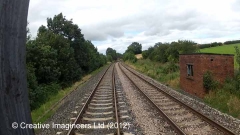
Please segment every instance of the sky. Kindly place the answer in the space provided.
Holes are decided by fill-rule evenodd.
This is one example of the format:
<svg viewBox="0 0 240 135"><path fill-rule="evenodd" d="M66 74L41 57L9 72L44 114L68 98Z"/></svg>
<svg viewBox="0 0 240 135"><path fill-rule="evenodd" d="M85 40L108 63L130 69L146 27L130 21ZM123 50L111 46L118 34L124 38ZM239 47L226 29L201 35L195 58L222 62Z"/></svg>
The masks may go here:
<svg viewBox="0 0 240 135"><path fill-rule="evenodd" d="M240 0L46 0L30 0L28 19L30 31L33 38L36 37L37 31L40 26L47 24L47 18L52 18L61 12L68 19L73 19L73 23L78 25L84 35L85 39L90 40L98 49L98 51L105 54L106 49L110 47L116 50L120 53L124 53L128 46L133 42L139 42L144 50L158 42L170 42L180 40L191 40L199 44L215 42L223 42L229 40L240 40Z"/></svg>

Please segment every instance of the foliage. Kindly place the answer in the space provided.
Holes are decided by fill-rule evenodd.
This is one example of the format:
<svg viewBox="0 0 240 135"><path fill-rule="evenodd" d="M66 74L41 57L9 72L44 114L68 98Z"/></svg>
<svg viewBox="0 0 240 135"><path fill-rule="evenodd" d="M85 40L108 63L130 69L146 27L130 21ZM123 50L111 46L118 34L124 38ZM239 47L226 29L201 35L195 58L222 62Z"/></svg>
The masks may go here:
<svg viewBox="0 0 240 135"><path fill-rule="evenodd" d="M149 60L150 59L141 59L134 63L128 62L127 63L127 64L133 67L137 70L161 82L162 83L166 83L164 84L169 85L172 87L179 89L179 77L180 71L179 73L179 68L178 64L172 63L161 63Z"/></svg>
<svg viewBox="0 0 240 135"><path fill-rule="evenodd" d="M179 51L180 54L185 54L194 53L198 51L198 48L195 42L188 40L180 40L178 41Z"/></svg>
<svg viewBox="0 0 240 135"><path fill-rule="evenodd" d="M227 113L235 117L240 118L240 92L239 85L240 81L239 78L240 72L237 72L234 78L227 78L225 81L225 82L221 88L216 88L218 89L214 91L210 91L208 95L204 97L205 102L209 104L211 106L221 111L222 112Z"/></svg>
<svg viewBox="0 0 240 135"><path fill-rule="evenodd" d="M149 47L148 50L144 50L142 53L143 59L145 59L149 58L149 55L154 51L154 47Z"/></svg>
<svg viewBox="0 0 240 135"><path fill-rule="evenodd" d="M239 68L239 72L240 70L240 51L238 47L239 46L234 46L236 53L236 57L235 55L236 59L236 63L237 61Z"/></svg>
<svg viewBox="0 0 240 135"><path fill-rule="evenodd" d="M233 81L231 82L235 82L235 90L240 92L240 71L235 71L238 73L236 73Z"/></svg>
<svg viewBox="0 0 240 135"><path fill-rule="evenodd" d="M122 59L123 55L124 54L118 53L117 52L117 57L118 59Z"/></svg>
<svg viewBox="0 0 240 135"><path fill-rule="evenodd" d="M150 60L157 61L163 63L167 62L168 56L166 52L166 50L167 50L169 46L167 45L163 45L156 47L153 52L149 55Z"/></svg>
<svg viewBox="0 0 240 135"><path fill-rule="evenodd" d="M108 47L106 51L106 55L108 56L108 61L112 62L113 60L117 60L117 55L116 50L112 49L113 48ZM109 57L110 56L112 57Z"/></svg>
<svg viewBox="0 0 240 135"><path fill-rule="evenodd" d="M134 63L138 60L137 59L134 54L135 53L130 52L126 52L125 54L124 52L123 59L125 61L129 60L130 62Z"/></svg>
<svg viewBox="0 0 240 135"><path fill-rule="evenodd" d="M146 59L147 58L149 54L148 55L148 50L144 50L143 52L142 50L142 55L143 59Z"/></svg>
<svg viewBox="0 0 240 135"><path fill-rule="evenodd" d="M212 42L214 43L206 44L199 44L198 46L200 49L213 47L220 46L224 45L220 42Z"/></svg>
<svg viewBox="0 0 240 135"><path fill-rule="evenodd" d="M166 63L165 66L162 67L162 73L169 74L176 72L180 71L179 70L179 65L177 65L177 64L173 62L168 62L170 63Z"/></svg>
<svg viewBox="0 0 240 135"><path fill-rule="evenodd" d="M113 60L111 55L107 55L107 61L112 62Z"/></svg>
<svg viewBox="0 0 240 135"><path fill-rule="evenodd" d="M42 104L49 100L50 96L55 94L59 92L57 91L61 88L59 84L53 83L47 85L45 84L40 85L35 89L31 89L31 92L29 94L30 102L30 106L32 110L33 110L41 106L41 104Z"/></svg>
<svg viewBox="0 0 240 135"><path fill-rule="evenodd" d="M84 75L104 65L107 61L104 55L99 53L96 47L89 41L85 40L81 33L81 29L75 24L73 24L72 20L67 20L61 13L51 18L47 18L47 27L43 26L39 26L37 37L33 40L28 39L27 45L27 73L28 85L31 107L32 110L38 108L42 104L48 100L48 95L55 94L61 89L69 86L78 80Z"/></svg>
<svg viewBox="0 0 240 135"><path fill-rule="evenodd" d="M240 40L234 40L232 41L227 41L223 43L226 45L233 44L240 43Z"/></svg>
<svg viewBox="0 0 240 135"><path fill-rule="evenodd" d="M178 42L166 43L162 43L160 42L155 44L154 47L149 47L148 50L143 51L143 58L146 59L148 58L153 61L157 61L162 63L169 62L174 62L174 63L178 61L179 59L179 54L184 53L194 53L198 51L198 48L194 42L186 40L179 40Z"/></svg>
<svg viewBox="0 0 240 135"><path fill-rule="evenodd" d="M203 85L206 90L206 92L210 92L208 91L213 90L217 88L218 84L218 82L214 80L213 75L210 71L206 71L203 76Z"/></svg>
<svg viewBox="0 0 240 135"><path fill-rule="evenodd" d="M126 51L126 52L130 53L131 52L134 54L141 54L142 52L142 45L141 44L137 42L134 42L130 45L129 45Z"/></svg>

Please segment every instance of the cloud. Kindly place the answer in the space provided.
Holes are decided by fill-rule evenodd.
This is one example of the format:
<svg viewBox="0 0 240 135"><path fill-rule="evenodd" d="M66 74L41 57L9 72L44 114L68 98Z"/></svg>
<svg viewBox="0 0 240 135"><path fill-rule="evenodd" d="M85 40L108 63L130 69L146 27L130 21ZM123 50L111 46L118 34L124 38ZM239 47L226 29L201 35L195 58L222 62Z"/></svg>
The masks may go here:
<svg viewBox="0 0 240 135"><path fill-rule="evenodd" d="M231 5L233 10L237 12L240 12L239 5L240 7L240 1L239 0L235 0L237 1L234 1L232 5Z"/></svg>
<svg viewBox="0 0 240 135"><path fill-rule="evenodd" d="M204 43L216 41L221 41L239 39L240 35L240 8L239 10L240 2L237 0L226 0L222 1L216 0L194 0L196 1L188 0L126 0L104 0L100 1L94 0L50 0L46 1L41 0L30 1L29 16L28 18L30 30L33 36L36 36L37 30L40 25L46 25L46 19L62 12L64 16L68 19L72 18L74 23L78 24L87 40L91 40L98 48L100 52L104 53L108 46L115 49L119 52L123 53L132 42L140 42L145 50L146 49L157 42L168 42L175 41L179 39L188 39L200 43Z"/></svg>
<svg viewBox="0 0 240 135"><path fill-rule="evenodd" d="M90 26L82 27L82 31L84 34L86 39L96 41L100 41L107 40L108 37L112 37L116 38L124 36L124 33L122 29L120 28L122 27L114 27L114 24L105 23L101 23L101 24Z"/></svg>

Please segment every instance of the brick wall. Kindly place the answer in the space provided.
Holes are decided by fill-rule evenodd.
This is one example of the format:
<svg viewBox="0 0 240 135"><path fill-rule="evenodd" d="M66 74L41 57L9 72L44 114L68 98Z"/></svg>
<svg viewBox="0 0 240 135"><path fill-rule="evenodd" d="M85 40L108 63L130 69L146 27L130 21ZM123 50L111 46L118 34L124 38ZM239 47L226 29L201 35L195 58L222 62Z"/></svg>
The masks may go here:
<svg viewBox="0 0 240 135"><path fill-rule="evenodd" d="M203 98L205 94L205 90L203 86L203 76L205 72L209 70L213 73L214 79L222 83L225 81L225 78L234 76L234 56L232 55L224 55L218 54L220 55L214 54L188 54L186 55L180 55L179 61L180 67L180 87L184 90L190 93L199 97ZM192 65L193 69L193 76L188 76L187 73L187 65Z"/></svg>

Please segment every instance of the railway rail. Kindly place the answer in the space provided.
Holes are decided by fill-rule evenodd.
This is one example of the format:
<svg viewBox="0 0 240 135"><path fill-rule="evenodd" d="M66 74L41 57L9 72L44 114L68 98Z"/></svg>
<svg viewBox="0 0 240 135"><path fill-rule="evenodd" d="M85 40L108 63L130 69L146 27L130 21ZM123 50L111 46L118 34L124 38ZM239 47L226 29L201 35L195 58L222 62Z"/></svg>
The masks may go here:
<svg viewBox="0 0 240 135"><path fill-rule="evenodd" d="M67 135L88 134L99 134L103 133L110 134L111 132L115 133L116 131L118 135L119 135L120 130L118 128L114 130L108 130L104 122L114 122L112 123L118 122L118 111L114 111L117 110L117 106L115 106L116 101L114 80L114 65L112 64L107 70L101 78L95 88L90 94L87 99L87 100L78 115L75 120L72 124L76 125L79 124L83 126L83 128L72 127L67 134ZM101 129L101 131L95 130L97 129ZM98 133L95 132L98 131Z"/></svg>
<svg viewBox="0 0 240 135"><path fill-rule="evenodd" d="M185 104L174 97L170 95L142 77L138 75L130 70L125 66L121 64L117 63L117 66L119 66L121 70L124 74L141 93L153 104L165 119L173 128L177 134L214 134L231 135L235 134L233 132L210 119L199 112L195 110L191 107Z"/></svg>
<svg viewBox="0 0 240 135"><path fill-rule="evenodd" d="M115 64L112 64L106 71L99 81L94 90L88 95L87 99L79 113L76 118L73 118L74 122L70 124L74 125L78 125L78 127L75 126L71 127L67 135L79 135L86 134L97 135L101 134L116 135L125 134L122 130L122 126L126 126L127 125L123 125L124 119L128 118L127 113L129 113L125 110L120 109L123 108L125 103L122 100L122 95L121 91L117 91L116 89L115 82Z"/></svg>

